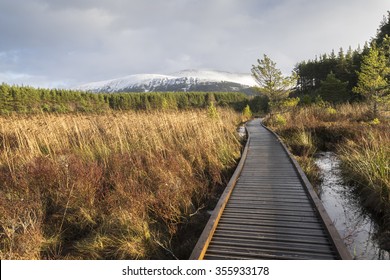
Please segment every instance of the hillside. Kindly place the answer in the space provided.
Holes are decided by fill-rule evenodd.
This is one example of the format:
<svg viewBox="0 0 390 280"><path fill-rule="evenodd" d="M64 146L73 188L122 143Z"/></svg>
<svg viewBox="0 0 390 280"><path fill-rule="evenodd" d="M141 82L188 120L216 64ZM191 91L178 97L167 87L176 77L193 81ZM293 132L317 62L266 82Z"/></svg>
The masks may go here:
<svg viewBox="0 0 390 280"><path fill-rule="evenodd" d="M252 89L256 84L250 74L234 73L206 70L184 70L169 75L153 74L141 74L131 75L120 78L90 83L75 87L74 89L98 93L106 92L110 93L123 92L144 92L181 91L185 92L190 91L194 91L241 92L249 94L253 93Z"/></svg>

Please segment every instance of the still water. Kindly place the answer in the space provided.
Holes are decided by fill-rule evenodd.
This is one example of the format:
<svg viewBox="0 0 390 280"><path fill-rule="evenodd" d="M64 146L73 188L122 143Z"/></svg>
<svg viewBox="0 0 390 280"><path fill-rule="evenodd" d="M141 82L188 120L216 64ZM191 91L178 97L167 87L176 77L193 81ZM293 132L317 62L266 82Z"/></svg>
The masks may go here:
<svg viewBox="0 0 390 280"><path fill-rule="evenodd" d="M334 221L336 228L346 244L352 256L357 259L390 259L389 251L384 250L380 245L379 237L382 230L378 225L371 217L361 206L357 197L353 190L353 187L345 185L342 178L340 168L340 161L333 152L329 152L319 153L316 159L316 163L320 169L323 180L319 188L319 196L332 221Z"/></svg>
<svg viewBox="0 0 390 280"><path fill-rule="evenodd" d="M245 127L246 126L242 125L238 127L237 130L238 135L240 139L242 139L246 136L246 132Z"/></svg>

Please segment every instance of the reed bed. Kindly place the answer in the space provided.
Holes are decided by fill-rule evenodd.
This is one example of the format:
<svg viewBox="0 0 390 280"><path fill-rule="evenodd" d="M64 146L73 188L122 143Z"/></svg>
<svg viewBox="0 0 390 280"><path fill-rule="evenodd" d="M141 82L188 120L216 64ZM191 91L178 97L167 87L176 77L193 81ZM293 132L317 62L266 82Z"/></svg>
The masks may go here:
<svg viewBox="0 0 390 280"><path fill-rule="evenodd" d="M338 151L342 161L345 176L359 185L364 193L364 197L363 202L377 212L384 212L385 216L390 214L390 137L389 132L379 130L374 130L361 135L358 142L350 141L341 146ZM385 219L390 227L390 215Z"/></svg>
<svg viewBox="0 0 390 280"><path fill-rule="evenodd" d="M218 109L218 118L210 118L206 110L178 112L108 112L103 115L56 115L52 114L0 117L0 259L159 259L183 256L196 241L190 239L178 245L175 241L189 223L205 209L209 200L216 196L216 190L229 179L226 171L234 167L239 156L241 146L235 131L240 119L239 114L227 109Z"/></svg>

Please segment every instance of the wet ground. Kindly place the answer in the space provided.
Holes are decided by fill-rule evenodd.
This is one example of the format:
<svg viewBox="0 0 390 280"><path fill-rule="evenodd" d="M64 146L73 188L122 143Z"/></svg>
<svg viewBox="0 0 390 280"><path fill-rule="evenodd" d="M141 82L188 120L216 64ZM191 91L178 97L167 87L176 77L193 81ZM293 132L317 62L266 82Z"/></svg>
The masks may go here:
<svg viewBox="0 0 390 280"><path fill-rule="evenodd" d="M381 236L381 229L372 217L363 208L360 204L359 200L354 192L354 188L345 184L342 179L340 167L340 161L333 152L325 152L317 155L316 162L321 171L323 180L319 188L319 196L330 217L334 222L337 229L344 240L352 256L357 259L390 259L390 253L382 248L378 236Z"/></svg>
<svg viewBox="0 0 390 280"><path fill-rule="evenodd" d="M237 129L238 137L239 135L240 139L243 139L246 135L245 127L243 124L241 127L240 125Z"/></svg>

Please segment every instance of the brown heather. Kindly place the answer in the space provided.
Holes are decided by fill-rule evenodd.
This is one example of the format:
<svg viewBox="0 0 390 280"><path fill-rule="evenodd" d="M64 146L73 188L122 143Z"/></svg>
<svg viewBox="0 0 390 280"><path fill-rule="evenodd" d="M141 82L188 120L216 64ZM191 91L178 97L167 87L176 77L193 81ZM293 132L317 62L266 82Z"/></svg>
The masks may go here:
<svg viewBox="0 0 390 280"><path fill-rule="evenodd" d="M0 259L129 259L170 258L181 249L174 246L177 237L215 194L216 188L227 181L226 170L235 166L241 147L235 133L236 126L240 121L240 116L232 111L219 109L219 119L210 118L206 110L202 111L137 113L133 112L113 112L102 115L43 115L0 117Z"/></svg>

